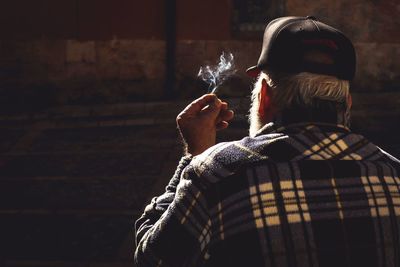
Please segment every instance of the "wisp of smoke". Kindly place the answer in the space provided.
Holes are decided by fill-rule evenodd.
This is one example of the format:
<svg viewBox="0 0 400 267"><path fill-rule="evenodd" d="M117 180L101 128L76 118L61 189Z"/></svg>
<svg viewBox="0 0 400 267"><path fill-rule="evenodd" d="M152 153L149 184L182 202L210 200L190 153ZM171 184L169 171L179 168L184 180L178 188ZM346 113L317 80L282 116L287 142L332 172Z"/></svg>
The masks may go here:
<svg viewBox="0 0 400 267"><path fill-rule="evenodd" d="M202 80L206 82L209 86L208 93L214 93L221 84L229 77L233 75L236 71L234 64L234 57L232 53L225 54L225 52L223 52L220 57L219 63L214 66L210 66L200 67L198 75Z"/></svg>

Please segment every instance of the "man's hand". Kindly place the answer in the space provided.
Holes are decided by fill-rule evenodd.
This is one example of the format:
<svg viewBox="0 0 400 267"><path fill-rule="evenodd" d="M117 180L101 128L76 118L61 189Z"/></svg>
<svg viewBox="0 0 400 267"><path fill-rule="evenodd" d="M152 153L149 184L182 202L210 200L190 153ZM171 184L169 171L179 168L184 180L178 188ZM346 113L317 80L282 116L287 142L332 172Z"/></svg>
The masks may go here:
<svg viewBox="0 0 400 267"><path fill-rule="evenodd" d="M228 104L219 100L215 94L206 94L189 104L177 117L177 125L183 140L186 144L186 152L194 156L200 154L207 149L216 144L216 131L227 128L229 124L228 122L232 119L234 115L233 111L228 109Z"/></svg>

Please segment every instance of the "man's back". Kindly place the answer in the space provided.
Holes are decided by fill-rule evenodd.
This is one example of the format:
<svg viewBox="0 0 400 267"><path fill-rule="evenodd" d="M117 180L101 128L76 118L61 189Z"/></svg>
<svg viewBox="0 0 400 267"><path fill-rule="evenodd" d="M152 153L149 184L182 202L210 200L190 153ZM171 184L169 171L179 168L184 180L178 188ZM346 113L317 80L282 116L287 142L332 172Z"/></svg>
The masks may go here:
<svg viewBox="0 0 400 267"><path fill-rule="evenodd" d="M165 227L160 225L164 236L174 237L174 247L182 252L178 261L193 266L317 266L400 266L399 240L400 216L400 164L386 156L381 150L361 136L355 134L344 128L326 124L298 124L275 130L272 125L267 125L255 138L246 138L240 141L220 144L193 159L183 175L176 202L170 209L178 211ZM185 244L181 249L179 243L182 238ZM174 262L172 252L170 262Z"/></svg>
<svg viewBox="0 0 400 267"><path fill-rule="evenodd" d="M301 17L280 17L269 22L264 31L261 53L256 65L246 69L249 75L257 79L251 94L249 137L237 142L216 144L216 131L227 128L234 112L215 95L205 95L192 102L177 116L177 125L185 147L185 153L164 194L152 201L136 224L137 248L135 258L139 266L372 266L400 266L400 192L400 162L361 136L353 133L348 129L352 99L349 86L356 73L356 54L352 42L341 31L318 20L314 16Z"/></svg>

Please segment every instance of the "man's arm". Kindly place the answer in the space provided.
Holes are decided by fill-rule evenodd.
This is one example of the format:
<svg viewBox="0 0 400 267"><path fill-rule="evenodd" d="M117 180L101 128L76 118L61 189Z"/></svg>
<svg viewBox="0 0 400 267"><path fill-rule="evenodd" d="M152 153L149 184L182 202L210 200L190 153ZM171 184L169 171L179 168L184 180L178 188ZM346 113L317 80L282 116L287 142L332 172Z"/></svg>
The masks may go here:
<svg viewBox="0 0 400 267"><path fill-rule="evenodd" d="M144 212L140 218L136 221L135 225L135 229L136 247L142 238L145 233L159 220L162 214L166 211L168 207L172 202L175 197L176 189L180 180L181 174L184 169L190 162L192 158L191 154L186 156L182 157L175 172L173 176L166 187L165 192L161 195L152 199L150 203L146 207Z"/></svg>
<svg viewBox="0 0 400 267"><path fill-rule="evenodd" d="M208 257L207 250L211 237L211 221L204 195L205 189L200 180L192 169L190 164L183 172L174 199L169 205L166 210L154 224L148 227L138 243L135 253L135 262L137 267L164 266L197 266Z"/></svg>
<svg viewBox="0 0 400 267"><path fill-rule="evenodd" d="M136 239L137 248L135 254L135 260L138 264L152 258L155 259L158 257L151 257L153 249L149 245L151 240L157 240L158 244L163 244L161 236L170 235L170 232L176 232L176 234L182 234L186 232L181 229L182 225L176 223L178 214L176 209L171 206L179 207L182 202L186 199L192 197L193 189L188 191L186 190L192 182L190 179L182 182L181 192L176 194L177 185L182 179L182 173L191 161L191 157L199 154L215 144L216 135L216 131L227 128L229 120L233 119L233 112L228 109L227 103L220 101L214 94L205 95L194 101L183 110L177 117L177 125L185 146L185 152L186 156L182 158L174 175L166 188L165 193L158 197L154 198L146 208L144 213L137 221L135 225ZM190 238L184 239L183 245L189 248ZM176 229L173 231L167 229L166 225L175 225ZM166 243L162 250L168 251L171 246ZM150 262L146 262L145 266L151 266ZM176 241L173 237L169 242ZM189 172L185 172L188 178ZM176 205L171 204L175 201Z"/></svg>

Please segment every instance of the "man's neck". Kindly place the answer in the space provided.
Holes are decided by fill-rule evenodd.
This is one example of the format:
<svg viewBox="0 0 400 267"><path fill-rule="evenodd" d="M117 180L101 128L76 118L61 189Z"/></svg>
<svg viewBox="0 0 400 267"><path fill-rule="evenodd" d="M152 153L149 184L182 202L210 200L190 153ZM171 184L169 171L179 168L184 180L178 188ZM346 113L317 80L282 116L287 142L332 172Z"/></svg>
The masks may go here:
<svg viewBox="0 0 400 267"><path fill-rule="evenodd" d="M309 107L301 106L294 106L283 110L275 116L273 122L278 126L284 126L297 123L326 123L347 126L348 122L345 112L341 111L340 112L337 110L343 110L342 106L339 108L337 103L331 101L321 100L315 100Z"/></svg>

